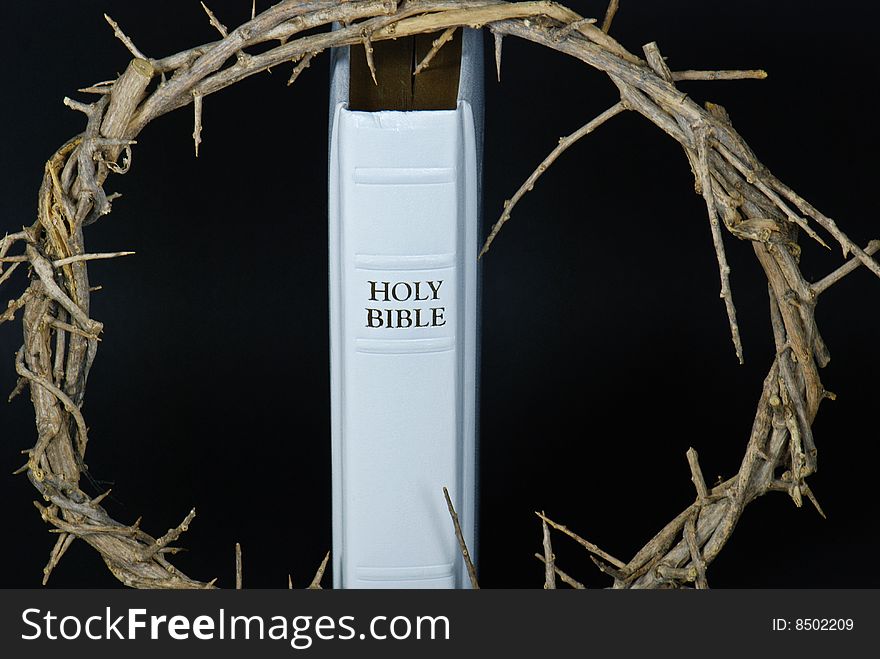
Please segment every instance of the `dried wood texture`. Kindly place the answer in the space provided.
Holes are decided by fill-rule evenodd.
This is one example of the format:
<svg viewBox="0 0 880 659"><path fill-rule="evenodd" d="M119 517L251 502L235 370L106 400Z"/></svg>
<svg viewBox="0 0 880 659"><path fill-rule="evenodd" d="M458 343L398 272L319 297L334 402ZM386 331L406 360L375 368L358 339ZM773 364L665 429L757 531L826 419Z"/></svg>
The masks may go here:
<svg viewBox="0 0 880 659"><path fill-rule="evenodd" d="M285 0L232 30L207 11L222 39L163 58L148 58L108 16L113 31L135 58L116 81L87 88L101 98L88 104L65 98L66 105L85 114L85 130L60 147L46 164L35 223L0 240L0 284L22 263L30 263L30 283L0 317L3 323L22 313L23 343L14 360L20 379L14 395L28 387L35 412L37 439L22 469L45 502L35 506L58 537L45 570L47 579L75 538L94 547L120 582L138 588L210 588L214 582L200 582L179 572L167 559L195 516L195 509L160 539L110 517L101 504L103 496L91 498L79 487L89 432L81 411L89 371L96 355L102 324L90 317L88 260L112 255L88 255L82 229L110 212L112 197L102 187L110 174L127 172L135 137L152 119L193 102L196 147L201 139L202 107L212 93L271 67L294 61L296 75L315 55L336 45L366 46L384 39L468 27L488 27L496 37L499 72L502 37L513 36L559 51L607 74L620 93L620 103L563 143L564 149L622 108L639 113L681 144L693 170L697 192L705 199L720 270L721 288L737 352L741 351L722 232L750 242L769 282L770 310L777 351L762 389L739 473L710 489L703 482L695 451L687 454L696 488L695 499L625 563L542 515L546 585L555 585L555 574L571 585L580 586L554 564L549 528L559 529L579 541L616 588L674 587L692 583L706 588L706 570L729 538L746 505L769 491L786 491L798 506L806 498L819 507L805 479L817 469L817 450L811 427L825 392L817 371L830 359L815 322L814 311L819 295L861 264L880 276L880 265L856 244L833 222L770 173L734 129L722 107L702 107L676 88L675 80L762 77L762 72L673 72L667 67L655 42L645 47L646 60L632 53L607 34L618 3L611 1L602 28L559 4L544 1L513 3L486 0L363 0ZM821 242L816 228L824 229L852 260L816 283L807 282L799 270L799 231ZM558 155L558 148L529 180L533 182ZM247 49L267 42L272 46L251 55ZM502 214L501 224L510 217L511 203ZM343 27L330 33L333 20ZM320 583L321 568L312 587Z"/></svg>

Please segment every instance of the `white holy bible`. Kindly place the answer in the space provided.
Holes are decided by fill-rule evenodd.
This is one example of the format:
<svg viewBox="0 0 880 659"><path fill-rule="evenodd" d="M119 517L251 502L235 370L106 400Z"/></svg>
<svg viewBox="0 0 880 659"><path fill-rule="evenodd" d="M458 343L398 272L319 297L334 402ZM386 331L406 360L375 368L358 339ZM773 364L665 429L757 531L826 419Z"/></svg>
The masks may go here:
<svg viewBox="0 0 880 659"><path fill-rule="evenodd" d="M482 36L478 30L459 30L417 77L411 71L431 47L435 34L373 43L378 84L374 84L361 47L337 49L332 56L329 164L329 271L331 351L333 558L334 588L466 588L470 584L441 488L447 487L458 514L464 538L475 561L477 400L479 349L479 281L478 262L483 102Z"/></svg>

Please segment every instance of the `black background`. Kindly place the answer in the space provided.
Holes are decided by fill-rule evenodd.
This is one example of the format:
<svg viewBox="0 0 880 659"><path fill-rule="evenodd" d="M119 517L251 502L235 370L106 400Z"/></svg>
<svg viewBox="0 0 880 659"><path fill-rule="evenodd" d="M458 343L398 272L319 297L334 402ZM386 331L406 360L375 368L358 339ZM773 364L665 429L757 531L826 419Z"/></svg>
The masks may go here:
<svg viewBox="0 0 880 659"><path fill-rule="evenodd" d="M139 137L130 174L110 179L106 190L124 193L111 214L86 231L89 251L134 250L138 255L89 267L92 281L106 288L93 296L93 316L106 326L83 409L91 429L88 463L95 477L114 483L110 514L160 535L195 506L198 512L175 563L189 575L232 585L234 542L244 545L246 586L257 587L305 585L331 542L326 211L327 56L322 56L288 89L289 66L256 76L206 99L201 157L193 158L191 110L181 110L154 121ZM480 569L484 587L541 586L540 526L532 511L540 508L625 560L694 498L684 451L696 447L708 481L735 473L745 447L760 386L773 355L765 281L749 244L725 235L746 358L739 367L729 337L705 208L680 147L641 116L630 113L614 119L563 156L519 206L484 261ZM876 220L876 21L868 2L624 0L612 33L633 52L655 39L673 69L766 68L767 81L680 83L694 100L719 102L766 165L863 244L880 235ZM865 567L879 544L875 508L878 451L876 424L880 282L862 268L824 296L816 315L833 357L822 378L839 400L822 404L815 426L820 469L809 481L830 519L777 493L753 503L708 575L714 587L878 587L880 576ZM134 3L121 0L9 3L4 8L0 231L32 223L43 164L55 148L82 129L84 117L61 106L63 96L123 71L130 57L101 18L102 10L114 17L147 55L159 57L217 38L197 2ZM485 225L559 138L618 100L606 76L560 54L506 39L501 85L487 57L487 110L484 179ZM30 403L23 395L0 414L0 495L3 501L3 587L38 587L53 538L30 503L35 493L24 476L10 476L36 438ZM117 586L95 551L77 541L51 578L51 587ZM562 567L589 585L609 585L581 549L559 537L555 546ZM18 322L0 327L0 392L12 390ZM841 264L841 255L805 245L801 269L811 281ZM231 27L250 17L247 0L212 0L211 8ZM572 2L574 10L602 18L604 1ZM3 297L16 296L25 279L5 283Z"/></svg>

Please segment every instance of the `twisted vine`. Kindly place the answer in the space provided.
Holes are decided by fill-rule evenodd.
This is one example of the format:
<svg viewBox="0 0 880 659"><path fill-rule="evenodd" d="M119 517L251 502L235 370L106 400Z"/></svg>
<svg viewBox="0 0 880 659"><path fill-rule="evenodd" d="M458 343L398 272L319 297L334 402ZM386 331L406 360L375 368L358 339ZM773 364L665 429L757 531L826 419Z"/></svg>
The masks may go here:
<svg viewBox="0 0 880 659"><path fill-rule="evenodd" d="M737 357L743 358L722 233L750 241L767 278L776 354L764 383L740 468L735 476L711 488L705 484L695 450L687 452L696 494L693 501L625 563L540 513L544 532L545 587L555 588L557 576L573 587L581 586L555 565L549 529L553 527L580 542L616 588L675 587L691 583L707 588L706 570L727 541L747 504L770 491L785 491L799 507L805 497L821 510L806 480L817 468L817 450L811 427L823 397L834 397L822 387L818 371L830 358L813 316L820 294L861 264L880 276L880 266L871 256L880 246L876 240L862 250L839 227L769 172L735 130L720 105L699 106L676 87L676 81L763 77L763 72L670 71L654 42L643 47L643 57L630 53L608 34L618 3L612 0L601 27L561 5L546 1L510 3L496 0L284 0L231 31L205 6L220 39L161 59L146 57L111 18L107 21L134 58L118 79L81 90L101 97L91 104L65 98L65 105L86 115L85 130L60 147L46 163L35 223L0 240L0 285L23 263L30 265L28 286L0 316L0 323L12 320L20 310L24 339L14 361L19 380L12 397L29 388L38 437L21 469L45 501L34 505L58 537L44 572L44 584L75 538L97 550L114 576L128 586L143 588L211 588L215 582L200 582L180 572L168 560L196 513L192 509L181 523L159 538L112 518L101 504L107 493L92 498L80 488L89 431L81 411L89 372L96 355L102 324L90 317L89 260L127 255L87 253L83 230L110 212L114 197L103 190L109 176L128 172L136 136L150 122L167 112L192 104L196 155L200 144L204 98L247 77L292 62L291 84L318 54L334 46L363 47L368 66L373 70L372 43L385 39L444 31L417 70L430 66L430 58L463 26L488 28L494 34L499 77L503 37L514 36L557 50L607 74L620 93L620 102L562 141L509 201L485 244L484 254L520 199L563 150L622 111L638 112L682 145L693 172L696 192L704 198L719 266L721 289ZM799 270L799 233L826 245L813 226L823 229L852 259L818 282L808 282ZM339 30L303 34L338 21ZM247 51L255 45L278 42L254 55ZM312 585L319 588L323 565Z"/></svg>

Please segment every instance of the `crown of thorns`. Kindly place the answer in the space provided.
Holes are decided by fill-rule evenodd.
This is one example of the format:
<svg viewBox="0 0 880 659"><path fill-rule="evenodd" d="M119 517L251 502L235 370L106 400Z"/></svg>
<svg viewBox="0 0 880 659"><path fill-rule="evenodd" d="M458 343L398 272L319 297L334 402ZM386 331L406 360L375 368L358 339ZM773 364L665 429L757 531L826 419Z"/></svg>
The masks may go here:
<svg viewBox="0 0 880 659"><path fill-rule="evenodd" d="M835 224L767 170L736 131L722 107L709 103L701 107L675 86L678 81L764 78L764 71L671 71L654 42L644 46L642 57L629 52L608 34L618 3L611 0L601 26L552 1L507 3L496 0L285 0L231 31L202 3L220 39L161 59L148 58L109 16L106 20L134 58L119 78L80 90L100 97L90 104L66 98L65 105L86 115L86 128L58 149L46 163L35 223L0 240L0 285L22 264L29 265L29 282L23 293L8 304L0 322L11 321L20 310L24 341L14 357L19 380L10 398L29 388L38 436L21 469L45 501L34 504L57 538L44 571L44 584L74 539L81 539L99 552L113 575L126 585L141 588L207 588L215 585L185 576L168 561L196 512L157 539L139 527L114 520L101 505L106 493L92 498L80 488L89 433L82 411L88 373L96 355L102 324L90 317L89 260L121 257L131 252L88 253L83 229L110 212L114 196L103 191L109 175L128 172L135 138L149 122L170 111L192 104L196 156L201 142L203 98L249 76L292 62L291 85L317 55L331 47L360 47L375 78L372 42L424 33L440 33L414 75L430 66L432 58L462 27L485 28L493 33L499 80L503 37L515 36L567 54L607 74L620 93L621 100L562 140L506 203L480 254L485 253L521 198L562 152L620 112L639 112L681 145L694 175L696 192L704 198L719 269L721 292L737 357L743 357L722 233L750 242L769 283L770 310L776 353L764 382L739 473L711 488L705 483L694 448L687 451L696 497L628 561L619 560L541 513L546 587L555 588L557 578L574 587L583 587L555 565L550 536L551 527L581 543L616 588L707 586L706 570L729 538L747 503L773 490L787 493L799 507L805 497L823 513L806 480L817 468L817 450L811 427L822 399L834 396L823 388L818 371L830 358L815 321L814 309L821 294L861 264L880 276L880 265L870 257L880 246L876 240L862 250ZM817 227L841 247L846 262L820 281L808 282L799 270L799 233L827 247ZM447 493L450 514L475 588L476 578ZM326 556L310 587L320 587ZM251 47L266 43L277 45L252 55ZM236 586L241 588L241 561L238 549ZM335 22L341 27L333 31L312 31Z"/></svg>

